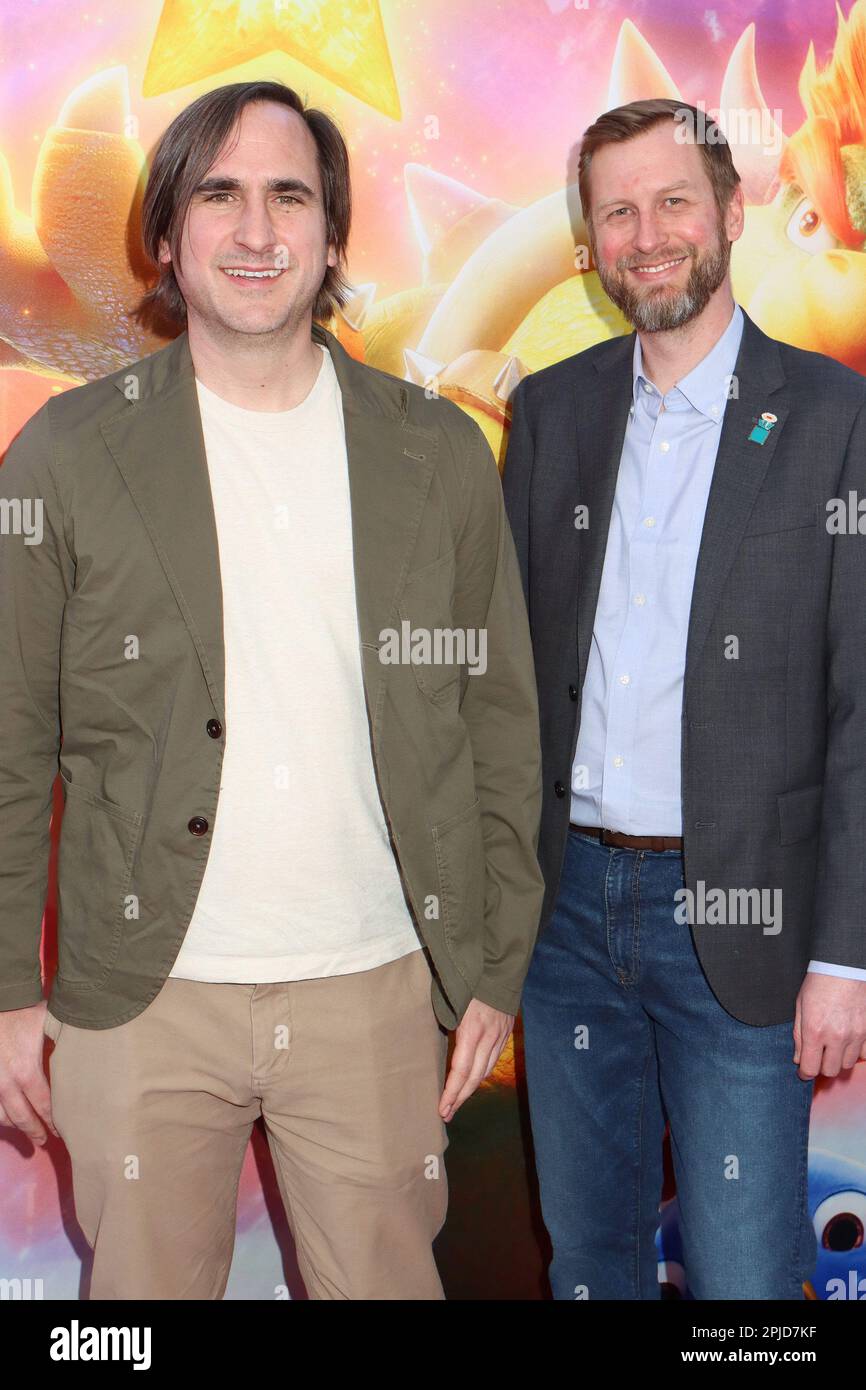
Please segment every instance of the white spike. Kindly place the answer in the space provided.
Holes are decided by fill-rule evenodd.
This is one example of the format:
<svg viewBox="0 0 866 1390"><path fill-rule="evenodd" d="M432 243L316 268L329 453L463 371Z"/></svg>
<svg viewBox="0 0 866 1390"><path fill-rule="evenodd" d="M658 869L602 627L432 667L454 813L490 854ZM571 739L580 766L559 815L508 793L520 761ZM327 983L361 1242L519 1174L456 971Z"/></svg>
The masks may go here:
<svg viewBox="0 0 866 1390"><path fill-rule="evenodd" d="M612 63L605 111L633 101L646 98L667 98L682 100L681 94L664 65L633 23L626 18L621 26Z"/></svg>
<svg viewBox="0 0 866 1390"><path fill-rule="evenodd" d="M492 200L453 178L416 163L408 163L404 169L404 178L411 222L422 253L426 258L441 231L453 225L463 217Z"/></svg>
<svg viewBox="0 0 866 1390"><path fill-rule="evenodd" d="M528 375L528 370L516 355L511 355L495 378L494 385L494 392L499 400L508 401L512 393L522 378Z"/></svg>
<svg viewBox="0 0 866 1390"><path fill-rule="evenodd" d="M743 32L730 57L722 83L719 107L719 123L730 145L735 166L741 178L746 202L763 203L776 176L786 137L767 106L759 83L755 55L755 25L751 22Z"/></svg>
<svg viewBox="0 0 866 1390"><path fill-rule="evenodd" d="M362 285L351 287L348 293L348 297L340 312L342 316L351 328L358 330L362 329L367 315L376 295L377 285L373 282L369 282Z"/></svg>
<svg viewBox="0 0 866 1390"><path fill-rule="evenodd" d="M411 349L405 348L403 353L405 366L404 379L425 387L441 373L444 363L438 362Z"/></svg>

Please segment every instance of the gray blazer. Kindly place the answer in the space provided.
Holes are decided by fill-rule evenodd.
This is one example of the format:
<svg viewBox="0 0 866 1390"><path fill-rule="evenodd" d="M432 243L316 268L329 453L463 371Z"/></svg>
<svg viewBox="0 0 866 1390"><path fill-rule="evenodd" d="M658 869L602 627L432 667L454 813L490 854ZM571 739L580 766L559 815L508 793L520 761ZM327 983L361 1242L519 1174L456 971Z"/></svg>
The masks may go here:
<svg viewBox="0 0 866 1390"><path fill-rule="evenodd" d="M693 921L692 932L703 970L721 1005L743 1022L764 1026L790 1020L810 957L866 969L866 533L835 534L828 524L830 499L842 499L849 513L864 498L863 528L866 532L866 379L831 359L772 340L746 315L735 373L738 393L727 402L699 551L688 634L682 715L682 780L685 881L692 894L781 889L781 929ZM619 462L632 394L633 333L597 345L522 380L513 397L513 419L504 472L504 490L529 610L542 730L543 801L539 857L546 884L540 931L545 931L557 897L569 822L570 776L579 729L581 700ZM779 417L763 445L747 438L765 410ZM725 641L730 633L740 637L739 660L725 659ZM575 529L575 507L588 507L588 528Z"/></svg>

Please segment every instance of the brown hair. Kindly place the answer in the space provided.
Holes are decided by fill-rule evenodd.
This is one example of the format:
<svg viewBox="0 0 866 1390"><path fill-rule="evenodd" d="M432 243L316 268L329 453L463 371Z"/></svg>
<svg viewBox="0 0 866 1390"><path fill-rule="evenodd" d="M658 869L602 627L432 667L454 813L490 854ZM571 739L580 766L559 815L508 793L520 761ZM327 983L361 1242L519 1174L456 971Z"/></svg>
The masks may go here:
<svg viewBox="0 0 866 1390"><path fill-rule="evenodd" d="M709 178L720 217L724 217L733 194L741 179L734 166L730 148L720 128L706 113L677 99L658 98L635 101L604 113L586 129L582 139L578 165L578 187L585 223L590 231L589 173L594 153L605 145L628 141L669 119L680 122L697 133L703 126L707 138L696 140Z"/></svg>
<svg viewBox="0 0 866 1390"><path fill-rule="evenodd" d="M253 103L277 102L299 113L316 143L328 240L335 248L338 265L328 268L313 308L314 318L325 319L347 299L348 284L343 273L351 220L351 195L348 151L338 127L324 111L306 106L298 93L279 81L261 80L224 85L202 95L177 115L159 139L154 151L141 209L142 238L148 258L159 271L159 280L146 292L133 312L134 319L159 331L186 326L186 306L173 270L174 261L180 266L180 241L185 218L194 190L204 179L244 108ZM172 264L159 263L159 248L163 239L171 250Z"/></svg>

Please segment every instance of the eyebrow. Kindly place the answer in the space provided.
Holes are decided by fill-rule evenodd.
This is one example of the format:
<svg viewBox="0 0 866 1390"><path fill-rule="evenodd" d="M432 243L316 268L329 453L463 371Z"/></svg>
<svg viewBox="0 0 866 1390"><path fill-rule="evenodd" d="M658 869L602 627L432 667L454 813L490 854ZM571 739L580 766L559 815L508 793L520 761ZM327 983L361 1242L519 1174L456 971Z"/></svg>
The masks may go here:
<svg viewBox="0 0 866 1390"><path fill-rule="evenodd" d="M662 195L667 194L675 190L692 187L691 181L686 178L677 182L657 190L657 195ZM620 206L632 200L625 198L620 198L607 201L599 205L599 211L609 207Z"/></svg>
<svg viewBox="0 0 866 1390"><path fill-rule="evenodd" d="M233 177L225 176L212 176L205 179L194 188L193 193L204 193L242 190L245 186L243 181ZM283 193L299 193L311 197L315 196L313 190L300 179L292 178L278 178L272 177L267 180L266 187L268 191Z"/></svg>

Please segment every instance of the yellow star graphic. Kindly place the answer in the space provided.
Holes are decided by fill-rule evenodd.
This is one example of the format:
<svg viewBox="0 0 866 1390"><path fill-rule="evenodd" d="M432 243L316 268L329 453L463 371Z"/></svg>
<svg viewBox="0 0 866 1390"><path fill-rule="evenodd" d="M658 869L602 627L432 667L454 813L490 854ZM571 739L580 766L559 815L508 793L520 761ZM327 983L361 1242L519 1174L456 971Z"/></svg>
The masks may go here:
<svg viewBox="0 0 866 1390"><path fill-rule="evenodd" d="M401 119L401 107L378 0L165 0L143 82L143 96L152 97L204 79L267 53L281 50L386 115Z"/></svg>

